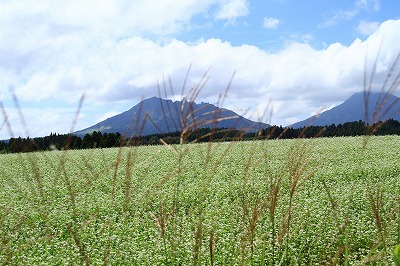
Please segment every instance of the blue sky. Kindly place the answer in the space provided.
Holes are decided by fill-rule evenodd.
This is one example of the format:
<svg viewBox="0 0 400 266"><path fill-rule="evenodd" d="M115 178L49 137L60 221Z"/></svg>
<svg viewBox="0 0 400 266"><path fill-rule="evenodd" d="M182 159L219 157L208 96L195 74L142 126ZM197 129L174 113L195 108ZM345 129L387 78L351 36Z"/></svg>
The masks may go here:
<svg viewBox="0 0 400 266"><path fill-rule="evenodd" d="M398 17L400 12L396 9L400 4L395 1L369 1L331 0L320 1L310 0L300 1L280 0L258 0L248 2L247 11L241 16L236 17L230 21L222 20L215 20L211 23L202 16L198 16L193 19L193 23L197 25L197 29L182 32L177 36L180 40L194 42L201 38L206 39L218 37L223 40L228 41L233 45L251 44L268 51L280 51L289 41L306 41L318 48L324 48L331 43L338 42L349 46L356 38L365 38L373 31L366 29L361 29L363 23L369 25L373 29L377 27L380 22ZM209 13L218 12L212 9Z"/></svg>
<svg viewBox="0 0 400 266"><path fill-rule="evenodd" d="M374 81L379 81L384 77L400 50L400 1L390 0L192 0L181 1L167 0L65 1L35 0L0 1L0 99L4 107L0 119L0 140L15 136L44 136L52 132L67 133L71 128L80 97L85 94L83 106L74 130L82 129L130 108L144 98L157 95L157 83L170 78L177 94L168 93L171 99L181 99L180 91L187 71L191 64L187 87L195 86L206 70L209 80L197 100L215 104L235 71L233 82L223 106L254 119L267 108L272 112L270 123L285 126L306 118L322 109L333 107L363 88L364 62L369 72L377 56L377 75ZM25 127L13 100L13 93L17 97L25 122Z"/></svg>

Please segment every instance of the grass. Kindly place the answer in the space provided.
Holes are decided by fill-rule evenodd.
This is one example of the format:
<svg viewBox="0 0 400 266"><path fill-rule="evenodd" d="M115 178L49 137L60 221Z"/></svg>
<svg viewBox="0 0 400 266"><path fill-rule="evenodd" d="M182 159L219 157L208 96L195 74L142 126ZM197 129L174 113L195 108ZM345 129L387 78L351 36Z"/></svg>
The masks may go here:
<svg viewBox="0 0 400 266"><path fill-rule="evenodd" d="M368 146L362 148L363 138L359 137L240 142L206 144L184 144L171 147L159 146L31 153L1 155L1 212L0 227L2 238L0 260L2 264L83 264L198 265L292 265L359 264L372 263L384 265L393 260L393 250L398 241L399 216L400 166L397 159L400 154L400 137L395 136L370 137Z"/></svg>
<svg viewBox="0 0 400 266"><path fill-rule="evenodd" d="M372 136L381 123L369 127L367 136L286 140L266 140L197 144L198 140L185 144L191 129L224 119L218 112L197 118L192 105L207 82L207 71L197 85L185 93L186 79L180 95L187 95L181 109L167 110L179 114L181 121L174 128L183 127L179 145L170 145L161 139L163 146L125 147L123 138L120 148L83 150L72 150L0 155L0 263L16 265L82 264L87 265L295 265L386 265L392 263L399 265L400 223L400 162L400 136ZM375 120L391 110L381 110L390 94L399 86L400 76L396 69L400 60L400 52L381 87L382 98L373 114L365 114L366 120ZM364 87L366 107L375 76L376 60L369 81L365 71ZM222 105L231 83L230 82L216 105ZM12 133L4 108L0 105L7 128ZM140 135L142 125L134 124L134 135ZM163 87L157 86L166 96L168 90L164 81ZM77 118L82 106L83 97L76 113ZM13 95L18 110L20 110L17 98ZM170 81L170 94L175 95ZM213 132L204 137L212 139Z"/></svg>

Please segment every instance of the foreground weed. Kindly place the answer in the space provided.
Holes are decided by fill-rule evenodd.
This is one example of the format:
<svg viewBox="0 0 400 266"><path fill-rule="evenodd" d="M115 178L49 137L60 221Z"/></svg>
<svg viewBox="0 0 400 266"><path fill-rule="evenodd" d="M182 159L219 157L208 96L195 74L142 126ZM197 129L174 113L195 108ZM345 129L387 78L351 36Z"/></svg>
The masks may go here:
<svg viewBox="0 0 400 266"><path fill-rule="evenodd" d="M189 142L193 129L215 124L226 118L218 111L198 117L200 110L193 110L194 103L208 79L206 72L199 83L188 92L181 106L162 106L164 113L177 114L178 120L172 120L168 128L181 131L178 145L171 144L166 140L159 140L163 145L151 147L124 147L131 137L139 136L145 123L132 122L133 134L122 139L120 148L99 150L69 151L67 143L65 151L0 156L2 176L0 193L1 207L0 229L3 234L0 258L2 264L101 264L242 265L291 265L318 264L347 265L361 263L379 263L393 259L398 264L399 250L398 246L400 235L400 215L398 210L399 164L389 158L399 158L399 137L372 137L373 128L367 138L350 138L279 140L265 140L242 142L212 143L214 134L224 133L215 131ZM222 104L230 87L231 81L218 101ZM397 77L390 86L389 92L399 84ZM166 95L168 89L165 80L162 87L158 86ZM186 78L180 95L185 95ZM203 139L208 137L209 143L199 144ZM370 86L365 82L367 99ZM175 96L171 80L169 90ZM363 141L362 149L356 145ZM240 141L240 134L233 139Z"/></svg>
<svg viewBox="0 0 400 266"><path fill-rule="evenodd" d="M379 92L380 95L375 103L374 110L372 114L369 113L369 109L371 104L370 98L371 92L374 88L378 61L381 49L380 45L370 74L368 77L367 64L367 57L364 66L364 108L365 112L364 119L368 126L366 135L363 141L363 147L366 147L370 136L374 135L378 129L382 126L389 115L396 115L400 110L393 109L398 102L398 98L390 103L390 96L400 87L400 72L399 68L400 64L400 52L398 52L397 56L391 65L384 80L380 85Z"/></svg>
<svg viewBox="0 0 400 266"><path fill-rule="evenodd" d="M396 246L393 253L394 253L393 256L394 261L396 265L396 266L400 266L400 244Z"/></svg>

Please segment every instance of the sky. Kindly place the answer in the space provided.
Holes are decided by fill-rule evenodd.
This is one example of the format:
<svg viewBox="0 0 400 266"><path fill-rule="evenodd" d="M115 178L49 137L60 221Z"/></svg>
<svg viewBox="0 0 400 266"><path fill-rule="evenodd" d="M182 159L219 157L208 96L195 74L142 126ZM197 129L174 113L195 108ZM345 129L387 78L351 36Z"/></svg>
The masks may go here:
<svg viewBox="0 0 400 266"><path fill-rule="evenodd" d="M45 136L55 132L62 134L83 129L131 108L143 99L160 95L157 88L159 83L162 97L180 101L205 75L206 83L195 101L217 104L221 96L225 99L220 105L254 120L260 120L276 125L287 126L339 104L355 93L364 90L364 76L370 81L373 72L372 89L379 89L383 82L400 50L400 0L184 0L84 0L55 1L51 0L0 0L0 138Z"/></svg>

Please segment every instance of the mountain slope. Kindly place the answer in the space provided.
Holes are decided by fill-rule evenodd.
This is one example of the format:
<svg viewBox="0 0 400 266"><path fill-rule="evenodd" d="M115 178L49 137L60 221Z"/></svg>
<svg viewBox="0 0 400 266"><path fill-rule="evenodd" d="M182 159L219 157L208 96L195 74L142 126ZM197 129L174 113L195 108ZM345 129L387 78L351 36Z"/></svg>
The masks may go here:
<svg viewBox="0 0 400 266"><path fill-rule="evenodd" d="M206 127L220 127L240 129L246 131L254 131L268 127L265 123L254 122L243 117L229 110L220 108L212 104L189 102L185 98L181 101L177 101L167 100L155 97L144 100L129 110L100 122L92 126L74 133L79 136L95 131L99 131L103 133L114 133L119 132L123 135L129 136L134 135L146 135L158 133L165 133L169 132L180 131L184 128L192 129Z"/></svg>
<svg viewBox="0 0 400 266"><path fill-rule="evenodd" d="M347 122L357 121L361 120L368 123L372 123L387 120L391 118L400 121L400 98L390 94L385 94L377 92L371 92L368 98L368 121L366 121L365 103L363 91L354 94L341 104L331 109L321 113L318 117L311 117L305 120L296 123L291 126L294 128L299 128L312 125L315 126L322 126L334 124L338 125Z"/></svg>

